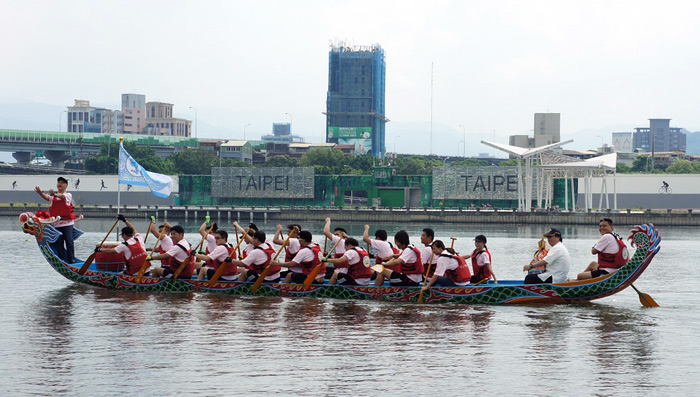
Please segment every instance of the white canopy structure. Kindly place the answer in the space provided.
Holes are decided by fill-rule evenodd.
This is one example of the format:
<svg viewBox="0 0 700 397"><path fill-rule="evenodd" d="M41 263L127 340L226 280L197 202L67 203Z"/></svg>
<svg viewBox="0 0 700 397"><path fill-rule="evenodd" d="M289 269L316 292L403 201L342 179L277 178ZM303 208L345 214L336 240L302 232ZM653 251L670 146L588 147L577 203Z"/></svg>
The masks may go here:
<svg viewBox="0 0 700 397"><path fill-rule="evenodd" d="M572 142L573 140L568 141L555 143L534 148L525 148L492 142L486 141L480 141L482 143L512 155L518 159L518 211L532 211L533 171L532 163L535 156ZM541 189L542 185L538 177L538 204L541 197ZM523 176L522 163L523 159L525 162L525 173Z"/></svg>
<svg viewBox="0 0 700 397"><path fill-rule="evenodd" d="M576 196L574 192L574 185L573 178L584 178L583 186L579 186L579 190L584 192L584 206L586 211L593 209L592 177L603 177L601 188L598 208L603 210L603 197L605 197L606 208L610 210L607 181L608 175L613 174L613 209L617 209L617 195L615 179L616 173L617 153L608 154L584 160L580 160L565 156L559 156L546 153L541 156L541 161L539 167L542 171L543 182L540 186L552 186L553 178L565 178L565 211L569 206L569 178L571 178L571 209L576 209ZM551 194L547 194L545 198L545 207L551 206ZM540 204L538 195L538 206Z"/></svg>

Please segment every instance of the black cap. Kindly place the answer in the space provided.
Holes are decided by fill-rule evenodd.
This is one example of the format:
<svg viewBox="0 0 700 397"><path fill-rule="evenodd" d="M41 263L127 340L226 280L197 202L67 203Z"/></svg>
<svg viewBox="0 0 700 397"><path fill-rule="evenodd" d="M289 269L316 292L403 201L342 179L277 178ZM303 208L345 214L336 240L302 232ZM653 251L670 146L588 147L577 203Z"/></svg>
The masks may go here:
<svg viewBox="0 0 700 397"><path fill-rule="evenodd" d="M555 236L561 238L562 236L561 232L558 229L554 228L550 228L548 232L547 232L542 236L547 237Z"/></svg>
<svg viewBox="0 0 700 397"><path fill-rule="evenodd" d="M475 241L485 243L487 243L487 238L483 235L477 235L474 240Z"/></svg>

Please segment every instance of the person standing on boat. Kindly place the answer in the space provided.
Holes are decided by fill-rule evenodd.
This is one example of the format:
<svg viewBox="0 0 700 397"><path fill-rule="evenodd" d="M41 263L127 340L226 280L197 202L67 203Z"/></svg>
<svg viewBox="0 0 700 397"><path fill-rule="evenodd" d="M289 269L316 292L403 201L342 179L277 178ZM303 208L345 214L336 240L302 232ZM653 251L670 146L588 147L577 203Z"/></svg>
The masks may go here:
<svg viewBox="0 0 700 397"><path fill-rule="evenodd" d="M384 269L378 273L375 283L376 286L381 286L385 278L389 279L390 285L395 286L419 286L423 280L424 268L422 261L420 250L410 243L409 235L406 231L402 230L395 234L394 238L396 246L403 251L398 258L382 263ZM400 265L398 269L394 270L386 267Z"/></svg>
<svg viewBox="0 0 700 397"><path fill-rule="evenodd" d="M345 245L345 241L347 237L347 233L345 229L337 226L331 234L330 230L330 226L331 220L328 216L326 219L325 217L324 233L325 237L331 240L331 247L334 246L340 239L340 243L337 244L334 257L339 258L343 256L346 250ZM324 252L324 256L328 254Z"/></svg>
<svg viewBox="0 0 700 397"><path fill-rule="evenodd" d="M598 260L591 262L583 272L578 274L577 279L582 280L599 277L613 272L626 264L629 260L629 252L626 245L621 237L613 231L613 221L607 217L599 221L599 231L602 236L596 244L592 247L591 252L594 255L598 255Z"/></svg>
<svg viewBox="0 0 700 397"><path fill-rule="evenodd" d="M228 233L224 230L217 229L215 232L211 233L207 237L207 243L210 237L215 240L216 246L212 249L208 246L208 252L204 254L200 253L195 254L196 259L206 262L206 265L201 268L198 274L197 280L211 279L220 265L226 267L220 277L224 280L230 281L235 279L237 274L237 266L231 263L230 256L233 255L233 248L228 243Z"/></svg>
<svg viewBox="0 0 700 397"><path fill-rule="evenodd" d="M298 239L300 248L294 257L290 260L284 262L272 261L271 265L288 268L289 272L284 279L284 283L296 283L303 284L307 277L317 265L321 265L321 269L315 280L318 283L323 283L326 271L325 265L321 260L322 254L320 246L316 243L312 241L312 234L308 231L300 231Z"/></svg>
<svg viewBox="0 0 700 397"><path fill-rule="evenodd" d="M378 229L375 232L375 239L370 239L369 234L370 225L364 225L363 241L376 250L375 260L377 265L395 258L399 256L399 251L391 243L387 241L388 236L386 230Z"/></svg>
<svg viewBox="0 0 700 397"><path fill-rule="evenodd" d="M528 274L523 282L526 284L559 283L567 281L570 264L570 255L563 243L563 239L560 230L551 227L548 232L544 234L551 248L543 259L538 261L534 261L529 265L524 266L523 271L529 271L538 267L545 266L545 271L538 274Z"/></svg>
<svg viewBox="0 0 700 397"><path fill-rule="evenodd" d="M479 235L474 238L475 249L471 255L471 260L473 275L471 278L471 283L477 283L485 279L493 278L496 285L498 283L492 267L492 257L486 246L487 238L483 235Z"/></svg>
<svg viewBox="0 0 700 397"><path fill-rule="evenodd" d="M49 211L50 217L59 216L62 218L53 224L53 227L61 233L61 235L56 242L50 245L55 248L58 257L68 263L74 263L74 241L73 237L75 216L72 201L72 194L67 192L68 181L63 177L57 177L57 190L50 189L48 194L42 191L39 186L35 186L35 191L44 199L50 203Z"/></svg>
<svg viewBox="0 0 700 397"><path fill-rule="evenodd" d="M124 215L120 214L116 217L127 225L121 229L121 236L124 241L114 248L107 248L97 247L94 252L102 252L108 254L112 254L116 253L124 255L126 267L123 273L129 275L136 275L143 265L148 255L145 249L144 237L137 231L134 225L127 221Z"/></svg>
<svg viewBox="0 0 700 397"><path fill-rule="evenodd" d="M370 262L369 253L364 249L360 247L358 241L353 238L345 238L345 253L339 258L327 259L327 262L331 263L335 266L335 270L332 275L329 281L330 286L337 283L340 285L360 285L364 286L369 285L370 279L372 275L372 271L370 267Z"/></svg>
<svg viewBox="0 0 700 397"><path fill-rule="evenodd" d="M430 228L423 228L421 236L421 243L425 246L421 252L421 256L424 267L429 268L428 278L431 278L435 272L437 260L437 256L433 255L432 245L434 238L434 230Z"/></svg>
<svg viewBox="0 0 700 397"><path fill-rule="evenodd" d="M264 232L260 231L256 231L253 236L250 244L253 248L249 254L242 260L234 260L232 263L238 266L238 279L241 281L247 281L253 283L257 281L264 270L270 263L275 253L274 247L272 245L271 241L267 240ZM270 266L268 273L263 281L267 283L279 283L281 276L281 267L277 266Z"/></svg>
<svg viewBox="0 0 700 397"><path fill-rule="evenodd" d="M471 275L469 268L464 258L446 249L444 243L440 240L435 240L432 244L432 252L437 259L435 272L426 285L421 290L425 290L436 284L444 287L464 286L470 283Z"/></svg>
<svg viewBox="0 0 700 397"><path fill-rule="evenodd" d="M184 231L183 227L179 225L175 225L170 228L170 238L173 244L170 248L166 248L165 244L165 238L161 241L161 245L165 251L164 253L155 255L147 260L169 260L169 267L154 268L152 272L153 277L166 277L175 273L182 263L190 257L191 253L191 249L190 245L184 238ZM186 279L191 278L194 272L194 261L190 260L188 264L179 275L180 278Z"/></svg>

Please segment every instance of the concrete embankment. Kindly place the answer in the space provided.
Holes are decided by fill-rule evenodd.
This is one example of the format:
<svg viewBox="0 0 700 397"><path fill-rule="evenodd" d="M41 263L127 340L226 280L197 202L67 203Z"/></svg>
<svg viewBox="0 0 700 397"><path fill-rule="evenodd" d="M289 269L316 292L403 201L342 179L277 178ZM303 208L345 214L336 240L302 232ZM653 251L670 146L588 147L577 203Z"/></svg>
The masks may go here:
<svg viewBox="0 0 700 397"><path fill-rule="evenodd" d="M197 206L123 206L121 213L130 218L145 219L153 215L159 220L194 222L202 222L206 215L210 215L212 221L229 223L235 220L241 222L320 222L329 216L335 221L366 223L419 223L428 225L445 223L466 224L475 223L526 224L588 225L597 223L601 217L612 217L616 224L630 224L653 223L658 226L700 226L700 213L692 210L681 211L662 210L591 212L519 212L508 209L499 210L469 209L388 209L356 208L352 209L300 207L294 208L244 208ZM117 212L116 206L77 206L75 212L89 218L113 218ZM44 206L15 204L0 207L0 216L17 216L23 212L34 212L48 209Z"/></svg>

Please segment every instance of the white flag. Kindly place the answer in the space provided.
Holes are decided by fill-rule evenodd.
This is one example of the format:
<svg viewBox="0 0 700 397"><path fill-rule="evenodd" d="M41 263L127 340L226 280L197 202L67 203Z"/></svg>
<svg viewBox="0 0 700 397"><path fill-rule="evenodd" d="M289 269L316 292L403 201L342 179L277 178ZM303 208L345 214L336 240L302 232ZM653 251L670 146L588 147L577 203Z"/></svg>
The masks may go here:
<svg viewBox="0 0 700 397"><path fill-rule="evenodd" d="M150 172L141 167L129 153L124 149L123 144L120 144L120 151L118 172L119 184L145 186L147 186L153 194L159 197L166 198L170 196L173 186L173 182L172 178L166 175Z"/></svg>

